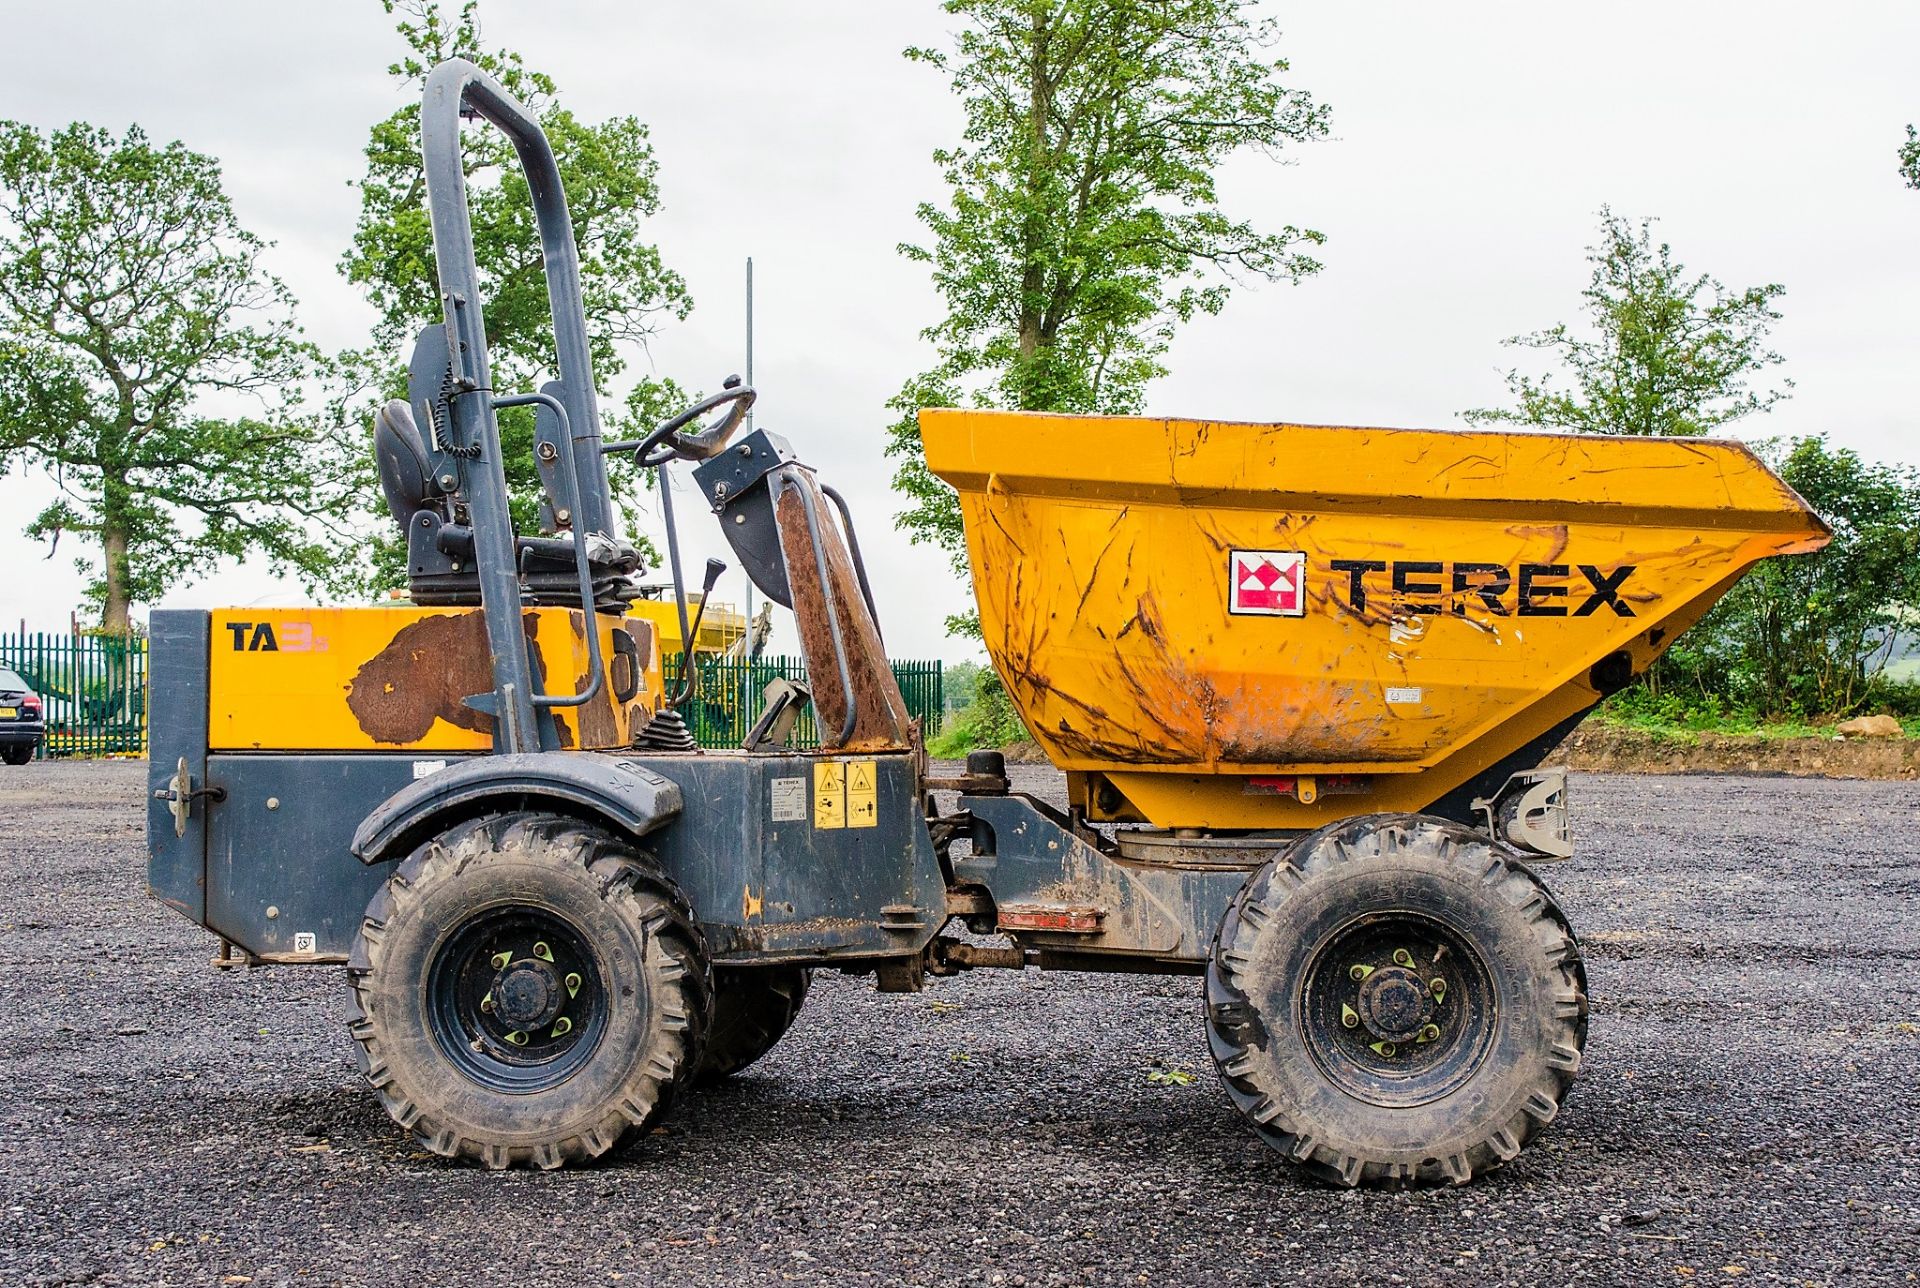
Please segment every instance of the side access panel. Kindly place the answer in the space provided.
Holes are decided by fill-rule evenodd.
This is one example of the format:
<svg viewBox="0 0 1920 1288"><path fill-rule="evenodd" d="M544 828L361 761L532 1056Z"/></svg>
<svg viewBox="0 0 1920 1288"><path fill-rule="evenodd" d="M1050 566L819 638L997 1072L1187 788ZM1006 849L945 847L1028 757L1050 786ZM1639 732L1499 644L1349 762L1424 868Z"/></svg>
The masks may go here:
<svg viewBox="0 0 1920 1288"><path fill-rule="evenodd" d="M716 753L634 759L680 784L685 800L683 817L646 840L693 903L717 960L817 960L900 956L922 949L946 920L945 883L915 796L912 754L778 756Z"/></svg>
<svg viewBox="0 0 1920 1288"><path fill-rule="evenodd" d="M227 791L225 800L213 807L207 854L206 925L255 956L269 960L345 961L368 903L393 871L393 864L364 865L349 850L356 826L379 804L419 776L445 768L447 759L378 755L217 755L209 758L209 778Z"/></svg>
<svg viewBox="0 0 1920 1288"><path fill-rule="evenodd" d="M365 606L326 608L213 610L210 628L209 746L233 752L422 752L433 754L490 751L493 745L492 719L464 705L468 696L492 691L492 673L482 610L427 607ZM650 622L598 614L595 619L609 680L588 704L549 715L562 748L624 748L653 713L664 685L656 634ZM521 617L537 680L549 693L578 693L591 678L584 625L577 610L531 607Z"/></svg>
<svg viewBox="0 0 1920 1288"><path fill-rule="evenodd" d="M555 752L475 758L424 780L372 810L347 848L380 869L453 819L483 808L551 808L602 819L656 859L692 903L716 959L784 961L895 957L920 950L945 921L945 882L915 794L914 759L910 753L753 755L737 752L657 755ZM551 800L535 784L557 777L592 791Z"/></svg>

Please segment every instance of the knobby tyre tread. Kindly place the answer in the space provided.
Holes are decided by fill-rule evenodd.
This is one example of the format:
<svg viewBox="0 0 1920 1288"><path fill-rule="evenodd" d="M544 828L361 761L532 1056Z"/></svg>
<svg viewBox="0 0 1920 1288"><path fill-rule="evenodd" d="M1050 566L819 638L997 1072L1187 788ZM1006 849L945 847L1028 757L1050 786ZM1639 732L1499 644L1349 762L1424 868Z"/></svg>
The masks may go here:
<svg viewBox="0 0 1920 1288"><path fill-rule="evenodd" d="M349 959L350 1018L357 1065L391 1117L426 1150L446 1158L476 1162L493 1168L577 1166L610 1154L644 1134L668 1112L678 1089L698 1067L711 1023L713 980L702 933L686 898L645 853L611 832L573 818L536 813L502 813L473 818L420 845L371 900ZM633 1021L634 1057L629 1068L602 1067L597 1077L539 1093L542 1105L492 1104L426 1044L412 997L427 992L420 968L430 950L422 941L465 890L501 892L497 880L528 877L528 869L581 901L597 898L609 924L626 930L636 950L644 1022ZM636 993L610 965L609 978L630 1005ZM468 1110L477 1102L489 1112L478 1116ZM539 1122L523 1130L519 1117Z"/></svg>
<svg viewBox="0 0 1920 1288"><path fill-rule="evenodd" d="M714 1017L708 1042L696 1079L702 1084L720 1081L754 1064L784 1038L801 1011L810 987L812 971L800 967L772 966L768 967L716 967Z"/></svg>
<svg viewBox="0 0 1920 1288"><path fill-rule="evenodd" d="M1587 1032L1587 980L1570 924L1542 883L1517 855L1456 824L1424 816L1376 815L1347 820L1309 835L1250 877L1223 914L1207 970L1208 1039L1230 1099L1262 1139L1318 1180L1341 1187L1465 1182L1511 1161L1534 1135L1555 1117L1580 1066ZM1407 874L1462 900L1490 899L1489 920L1505 928L1498 955L1530 1004L1526 1015L1504 1017L1536 1037L1519 1052L1494 1050L1495 1065L1462 1090L1461 1106L1476 1098L1481 1109L1442 1106L1425 1112L1439 1148L1416 1148L1388 1127L1386 1115L1402 1112L1298 1092L1314 1077L1294 1005L1280 1016L1259 1014L1258 1000L1277 963L1304 962L1312 947L1288 940L1300 918L1322 910L1329 921L1340 915L1339 902L1371 883L1407 895Z"/></svg>

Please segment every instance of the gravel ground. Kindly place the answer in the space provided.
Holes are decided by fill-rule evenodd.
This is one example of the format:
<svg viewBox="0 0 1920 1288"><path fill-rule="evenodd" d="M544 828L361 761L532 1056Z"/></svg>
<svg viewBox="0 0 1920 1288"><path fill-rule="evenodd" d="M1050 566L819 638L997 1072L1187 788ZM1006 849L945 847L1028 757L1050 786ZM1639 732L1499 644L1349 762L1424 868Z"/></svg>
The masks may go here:
<svg viewBox="0 0 1920 1288"><path fill-rule="evenodd" d="M1461 1190L1346 1194L1309 1187L1239 1125L1208 1064L1195 979L975 973L911 996L877 996L864 981L824 975L789 1040L727 1088L686 1100L657 1134L616 1163L573 1174L498 1174L439 1164L411 1150L352 1072L337 970L212 971L207 936L144 897L140 764L38 764L0 774L0 1012L13 1017L0 1064L0 1283L9 1284L910 1284L1556 1283L1909 1283L1920 1255L1920 796L1911 784L1742 778L1581 776L1574 787L1582 856L1548 876L1585 942L1595 1006L1586 1068L1558 1122L1506 1171ZM1192 1071L1190 1086L1149 1081L1161 1069ZM1022 770L1033 788L1058 790L1050 770Z"/></svg>

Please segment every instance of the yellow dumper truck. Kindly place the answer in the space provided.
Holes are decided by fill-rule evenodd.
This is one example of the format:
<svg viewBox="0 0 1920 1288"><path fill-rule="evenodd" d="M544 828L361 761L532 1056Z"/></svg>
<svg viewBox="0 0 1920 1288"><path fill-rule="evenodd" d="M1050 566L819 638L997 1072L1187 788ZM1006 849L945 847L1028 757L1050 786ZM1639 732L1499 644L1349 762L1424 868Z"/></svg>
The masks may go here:
<svg viewBox="0 0 1920 1288"><path fill-rule="evenodd" d="M928 465L960 492L986 644L1033 737L1068 777L1067 810L1013 790L996 752L936 773L887 664L849 507L774 433L741 431L755 392L735 382L637 441L603 441L566 200L547 142L526 110L472 64L454 59L430 76L421 123L443 314L419 334L407 397L382 410L373 431L387 505L407 544L413 608L162 611L152 616L150 882L156 896L219 936L224 963L343 966L360 1069L395 1121L431 1152L497 1167L581 1163L639 1138L689 1084L734 1073L781 1039L819 968L871 976L887 992L979 967L1204 975L1196 1006L1230 1096L1259 1136L1331 1184L1462 1182L1509 1159L1555 1114L1580 1064L1588 1020L1585 976L1573 932L1533 868L1571 853L1563 776L1537 762L1599 699L1631 681L1757 559L1815 549L1826 531L1802 502L1738 444L935 411L921 415ZM794 612L812 688L780 681L739 749L696 749L665 680L659 625L637 612L639 559L620 537L603 458L616 452L658 472L676 605L706 601L721 568L711 561L698 595L682 574L669 473L685 466L761 594ZM463 114L505 130L526 170L544 251L557 345L555 379L526 394L493 389L458 146ZM510 518L496 410L532 405L548 530L516 533ZM822 745L792 746L795 718L810 703Z"/></svg>

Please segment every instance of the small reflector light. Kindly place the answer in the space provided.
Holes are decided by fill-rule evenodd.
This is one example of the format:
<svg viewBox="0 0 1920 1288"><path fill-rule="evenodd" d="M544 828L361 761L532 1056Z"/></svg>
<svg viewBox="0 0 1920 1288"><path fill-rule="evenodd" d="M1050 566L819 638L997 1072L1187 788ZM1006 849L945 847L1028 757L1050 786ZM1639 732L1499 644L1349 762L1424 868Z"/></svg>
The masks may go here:
<svg viewBox="0 0 1920 1288"><path fill-rule="evenodd" d="M1105 910L1091 907L1043 907L1011 905L999 908L998 929L1010 931L1045 931L1075 933L1093 933L1099 931L1104 921Z"/></svg>

